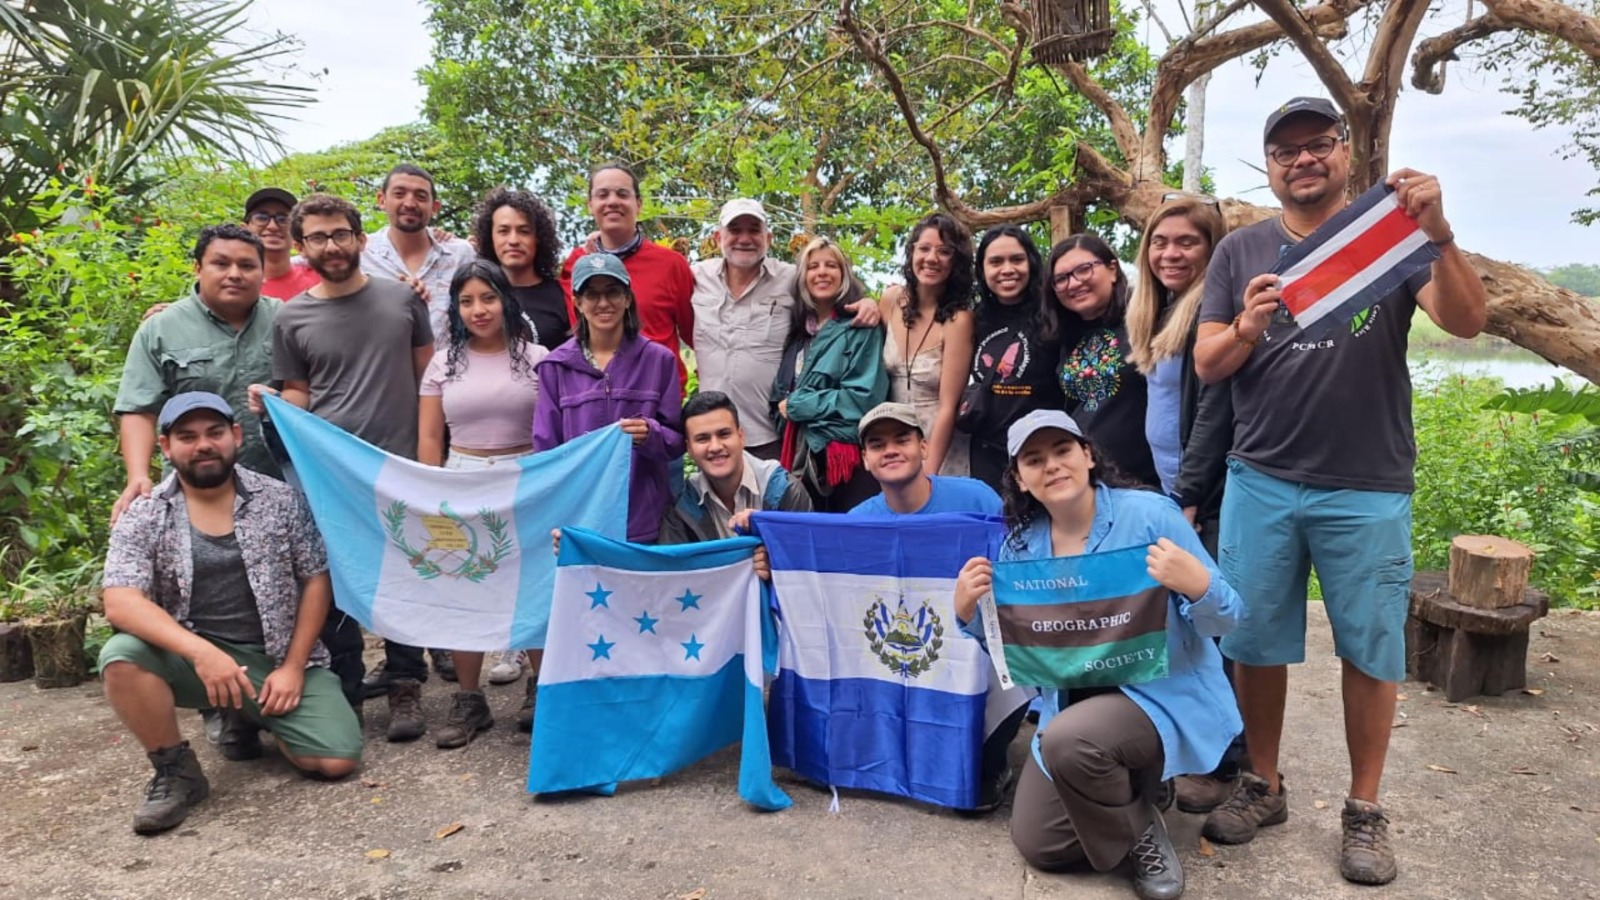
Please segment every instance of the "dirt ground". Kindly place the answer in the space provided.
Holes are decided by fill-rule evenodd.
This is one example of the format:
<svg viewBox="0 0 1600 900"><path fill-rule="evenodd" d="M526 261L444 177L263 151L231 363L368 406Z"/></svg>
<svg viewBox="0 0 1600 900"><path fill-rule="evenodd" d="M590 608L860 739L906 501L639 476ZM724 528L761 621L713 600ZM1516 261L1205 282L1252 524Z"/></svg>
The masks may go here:
<svg viewBox="0 0 1600 900"><path fill-rule="evenodd" d="M1041 874L1024 867L1008 840L1008 809L976 822L905 802L854 793L831 815L827 795L784 779L796 805L777 814L745 807L735 794L737 753L725 753L657 784L630 784L613 797L538 802L523 793L529 740L511 727L522 686L489 688L498 724L463 751L438 751L429 738L404 746L382 742L383 705L369 705L367 760L360 776L335 785L302 780L274 753L257 762L227 763L200 736L197 716L180 717L213 784L213 796L178 830L152 839L135 836L129 823L149 770L136 744L123 734L95 685L47 692L21 683L0 685L0 898L663 898L1131 898L1127 874ZM1284 756L1291 820L1242 847L1201 846L1198 817L1172 813L1168 820L1185 858L1189 898L1600 898L1600 615L1559 611L1534 627L1527 691L1451 704L1422 684L1405 684L1384 786L1401 866L1400 879L1383 890L1346 885L1337 874L1338 813L1348 780L1335 661L1321 608L1313 608L1309 662L1293 670ZM429 683L425 704L432 727L444 721L449 685Z"/></svg>

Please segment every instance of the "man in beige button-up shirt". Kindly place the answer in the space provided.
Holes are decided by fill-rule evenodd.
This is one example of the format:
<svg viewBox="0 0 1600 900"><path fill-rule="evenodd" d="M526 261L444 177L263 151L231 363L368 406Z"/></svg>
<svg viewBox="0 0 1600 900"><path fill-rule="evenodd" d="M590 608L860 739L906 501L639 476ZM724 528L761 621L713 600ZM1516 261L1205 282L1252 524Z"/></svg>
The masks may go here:
<svg viewBox="0 0 1600 900"><path fill-rule="evenodd" d="M792 320L796 271L793 264L767 256L772 236L766 211L757 200L742 198L729 201L720 210L716 237L722 256L693 264L694 337L700 389L722 391L732 399L746 434L746 451L761 459L777 460L780 447L770 408L770 396ZM875 302L861 303L854 325L874 328L881 320Z"/></svg>

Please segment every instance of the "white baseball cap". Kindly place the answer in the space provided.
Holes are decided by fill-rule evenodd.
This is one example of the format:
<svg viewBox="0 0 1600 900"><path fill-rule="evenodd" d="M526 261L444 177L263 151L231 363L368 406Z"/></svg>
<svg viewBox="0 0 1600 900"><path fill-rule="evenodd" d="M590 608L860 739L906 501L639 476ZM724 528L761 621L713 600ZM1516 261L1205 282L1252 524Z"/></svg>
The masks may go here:
<svg viewBox="0 0 1600 900"><path fill-rule="evenodd" d="M723 205L719 214L719 227L726 228L736 219L742 216L750 216L755 218L764 226L768 225L769 221L766 211L759 201L747 198L737 198L729 201Z"/></svg>
<svg viewBox="0 0 1600 900"><path fill-rule="evenodd" d="M1034 410L1013 423L1008 430L1007 439L1008 456L1014 459L1030 437L1039 431L1047 429L1060 429L1080 439L1085 437L1080 427L1068 414L1059 410Z"/></svg>

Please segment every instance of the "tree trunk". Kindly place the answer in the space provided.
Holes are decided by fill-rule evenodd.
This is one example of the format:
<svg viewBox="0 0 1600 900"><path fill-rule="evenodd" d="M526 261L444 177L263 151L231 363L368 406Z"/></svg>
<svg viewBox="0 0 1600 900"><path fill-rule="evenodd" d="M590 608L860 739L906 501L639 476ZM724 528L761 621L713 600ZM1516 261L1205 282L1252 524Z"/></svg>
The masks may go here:
<svg viewBox="0 0 1600 900"><path fill-rule="evenodd" d="M1195 80L1188 91L1185 125L1185 149L1183 179L1183 190L1190 193L1202 193L1201 180L1203 172L1206 91L1212 75L1209 71Z"/></svg>

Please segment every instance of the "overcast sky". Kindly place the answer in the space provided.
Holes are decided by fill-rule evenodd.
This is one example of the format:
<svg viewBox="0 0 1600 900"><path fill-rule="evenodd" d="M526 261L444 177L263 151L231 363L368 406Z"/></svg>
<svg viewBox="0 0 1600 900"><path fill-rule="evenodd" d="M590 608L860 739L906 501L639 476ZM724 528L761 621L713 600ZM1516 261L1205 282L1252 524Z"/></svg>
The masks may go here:
<svg viewBox="0 0 1600 900"><path fill-rule="evenodd" d="M1509 104L1492 82L1454 67L1445 94L1435 97L1408 88L1401 93L1390 161L1439 175L1443 185L1447 213L1463 246L1505 260L1541 267L1573 262L1600 263L1600 229L1572 225L1570 214L1600 177L1581 162L1558 158L1565 133L1532 130L1522 121L1502 114ZM272 0L253 4L252 19L259 27L290 32L305 42L299 63L306 71L318 73L319 100L285 129L285 142L292 150L307 151L368 137L384 127L418 120L424 93L414 73L428 61L431 45L422 4L411 0L370 0L363 4L310 0ZM1208 96L1206 165L1214 170L1219 193L1263 203L1272 203L1261 176L1241 159L1260 165L1260 130L1267 111L1294 95L1322 93L1308 66L1291 54L1282 54L1257 87L1255 70L1240 62L1217 69ZM1425 25L1424 38L1437 30Z"/></svg>

